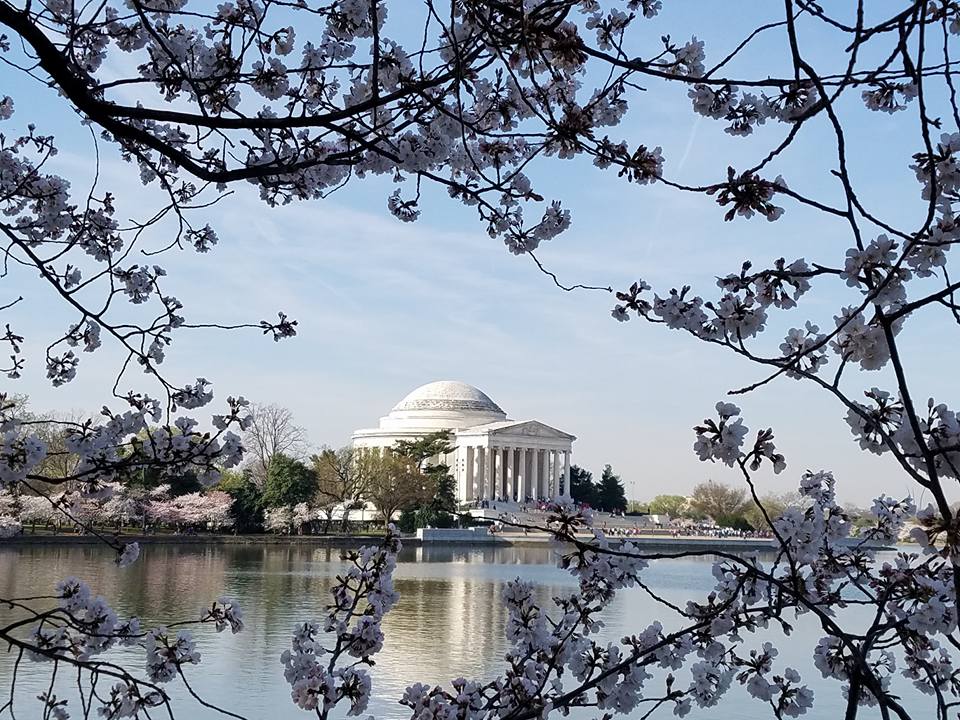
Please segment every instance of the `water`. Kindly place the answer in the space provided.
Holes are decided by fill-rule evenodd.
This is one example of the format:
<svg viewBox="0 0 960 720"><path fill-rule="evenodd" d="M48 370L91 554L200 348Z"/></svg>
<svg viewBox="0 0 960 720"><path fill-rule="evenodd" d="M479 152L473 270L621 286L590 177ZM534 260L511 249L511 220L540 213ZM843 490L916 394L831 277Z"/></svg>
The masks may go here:
<svg viewBox="0 0 960 720"><path fill-rule="evenodd" d="M274 545L225 546L163 545L145 547L139 563L125 570L117 569L111 552L98 546L28 546L0 548L0 597L24 597L50 593L57 581L72 574L88 582L95 591L106 596L120 616L138 615L145 627L198 616L202 607L223 594L235 598L244 610L246 629L241 634L217 633L208 625L193 630L203 662L187 675L203 698L251 718L279 720L310 717L291 703L278 657L289 645L290 631L297 622L320 617L329 598L328 589L340 566L339 549ZM574 586L571 576L556 568L551 550L539 547L404 548L395 583L402 599L385 621L386 644L373 671L374 689L369 712L380 718L410 717L397 702L407 685L418 681L436 685L460 676L481 681L491 679L503 665L505 613L499 599L504 584L517 576L538 583L543 601ZM811 718L841 717L844 704L838 684L821 680L809 661L811 649L820 635L812 618L801 618L791 639L776 642L782 648L777 669L787 665L798 668L817 696ZM653 589L669 601L681 604L688 598L705 595L712 584L709 561L695 558L655 562L644 575ZM605 616L605 635L613 640L641 630L658 618L669 628L677 623L638 588L620 593ZM714 709L694 710L688 718L751 720L771 718L770 710L735 687ZM18 679L17 718L40 717L35 697L49 682L49 665L23 662ZM203 720L222 716L201 707L174 690L180 717ZM16 653L0 653L0 705L5 701ZM124 650L133 667L142 667L142 651ZM758 647L764 638L748 638L748 647ZM663 708L653 717L674 717L668 708ZM860 717L879 716L866 708ZM0 608L0 623L10 614ZM650 684L651 693L663 686ZM66 685L59 690L70 696Z"/></svg>

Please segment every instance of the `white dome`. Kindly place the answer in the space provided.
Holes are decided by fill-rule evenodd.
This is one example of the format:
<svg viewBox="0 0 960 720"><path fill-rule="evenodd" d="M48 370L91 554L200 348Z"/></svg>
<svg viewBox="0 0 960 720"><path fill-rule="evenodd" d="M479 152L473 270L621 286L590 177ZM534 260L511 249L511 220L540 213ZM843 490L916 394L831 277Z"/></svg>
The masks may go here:
<svg viewBox="0 0 960 720"><path fill-rule="evenodd" d="M484 393L474 386L458 381L436 381L421 386L411 392L395 405L392 412L427 411L446 411L491 413L504 414L502 409Z"/></svg>
<svg viewBox="0 0 960 720"><path fill-rule="evenodd" d="M366 439L372 442L374 438L394 437L398 433L405 437L443 430L452 431L507 420L506 413L488 396L477 388L465 383L456 381L437 381L418 387L401 400L386 416L380 418L379 427L375 429L359 430L354 435L354 441Z"/></svg>

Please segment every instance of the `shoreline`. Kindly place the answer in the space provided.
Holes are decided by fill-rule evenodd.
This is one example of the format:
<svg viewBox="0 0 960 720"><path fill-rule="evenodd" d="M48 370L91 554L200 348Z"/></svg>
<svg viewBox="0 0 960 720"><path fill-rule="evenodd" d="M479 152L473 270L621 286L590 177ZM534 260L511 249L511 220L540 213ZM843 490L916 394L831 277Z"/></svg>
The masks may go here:
<svg viewBox="0 0 960 720"><path fill-rule="evenodd" d="M138 542L141 546L154 545L277 545L354 548L379 542L381 535L287 535L254 534L148 535L130 534L110 537L122 542ZM617 537L608 538L613 546L628 540L634 542L647 551L739 551L743 552L772 551L776 549L775 540L760 538L719 538L704 536L665 537L661 535L640 535L627 538ZM433 547L442 545L447 547L510 546L534 546L549 547L553 540L544 534L532 535L499 534L471 539L423 540L415 536L401 537L405 547ZM0 550L6 547L25 547L41 545L95 545L103 542L95 536L66 534L36 535L27 534L0 540ZM893 550L891 546L869 545L871 550Z"/></svg>
<svg viewBox="0 0 960 720"><path fill-rule="evenodd" d="M267 534L202 534L192 535L164 534L154 535L132 534L115 535L103 533L104 537L126 543L136 542L143 546L154 544L161 545L270 545L278 544L293 545L303 544L308 545L347 547L376 543L382 539L382 535L295 535L291 536ZM9 546L52 545L94 545L104 543L101 539L93 535L53 534L44 535L26 534L0 540L0 549ZM419 544L419 540L414 537L402 539L405 544L410 543Z"/></svg>

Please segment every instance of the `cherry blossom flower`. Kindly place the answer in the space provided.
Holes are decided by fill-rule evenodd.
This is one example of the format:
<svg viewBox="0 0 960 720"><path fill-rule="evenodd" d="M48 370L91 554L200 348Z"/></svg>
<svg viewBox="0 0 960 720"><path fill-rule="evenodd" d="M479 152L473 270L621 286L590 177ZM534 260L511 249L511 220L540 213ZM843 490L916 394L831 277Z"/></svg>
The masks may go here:
<svg viewBox="0 0 960 720"><path fill-rule="evenodd" d="M140 554L140 547L137 542L125 543L123 548L117 559L117 563L119 567L124 568L129 566L136 562Z"/></svg>

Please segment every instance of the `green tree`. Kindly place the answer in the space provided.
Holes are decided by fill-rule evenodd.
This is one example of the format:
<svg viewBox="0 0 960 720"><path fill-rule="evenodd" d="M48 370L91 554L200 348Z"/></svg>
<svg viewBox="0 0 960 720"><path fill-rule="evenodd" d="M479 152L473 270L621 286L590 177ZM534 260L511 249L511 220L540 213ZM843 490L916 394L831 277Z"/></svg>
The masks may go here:
<svg viewBox="0 0 960 720"><path fill-rule="evenodd" d="M416 524L419 527L453 527L456 521L457 504L455 480L451 474L446 474L436 479L436 491L430 501L417 510Z"/></svg>
<svg viewBox="0 0 960 720"><path fill-rule="evenodd" d="M422 472L428 472L436 468L442 468L444 473L449 472L449 467L442 463L430 464L428 460L445 455L453 450L449 440L449 432L442 430L421 437L411 441L401 440L395 442L392 451L412 460Z"/></svg>
<svg viewBox="0 0 960 720"><path fill-rule="evenodd" d="M613 472L611 465L607 464L604 468L599 482L596 487L597 503L598 508L607 512L616 512L625 511L627 507L627 501L623 484L621 478Z"/></svg>
<svg viewBox="0 0 960 720"><path fill-rule="evenodd" d="M738 520L742 520L750 502L745 490L709 480L697 485L692 492L689 505L692 512L695 516L712 518L718 525L729 526L734 526Z"/></svg>
<svg viewBox="0 0 960 720"><path fill-rule="evenodd" d="M264 507L276 507L286 505L294 505L301 502L306 502L312 499L317 490L317 478L315 473L302 462L285 455L280 454L274 456L268 468L262 495Z"/></svg>
<svg viewBox="0 0 960 720"><path fill-rule="evenodd" d="M687 503L687 498L681 495L661 494L654 497L647 505L647 513L658 515L667 515L673 518L683 517L688 512Z"/></svg>
<svg viewBox="0 0 960 720"><path fill-rule="evenodd" d="M132 475L129 484L133 487L138 487L151 490L163 485L170 485L169 494L171 498L202 491L203 487L194 473L187 472L172 474L161 473L157 469L146 467Z"/></svg>
<svg viewBox="0 0 960 720"><path fill-rule="evenodd" d="M573 500L578 503L585 504L591 507L597 507L597 494L593 479L591 472L576 465L571 465L570 470L570 494Z"/></svg>
<svg viewBox="0 0 960 720"><path fill-rule="evenodd" d="M257 532L262 531L264 518L262 493L254 481L250 472L228 471L223 472L221 479L216 488L229 494L233 500L231 508L231 514L234 520L234 528L241 533Z"/></svg>
<svg viewBox="0 0 960 720"><path fill-rule="evenodd" d="M417 509L407 509L402 511L398 520L397 521L397 526L401 532L408 533L412 533L416 531L419 521Z"/></svg>
<svg viewBox="0 0 960 720"><path fill-rule="evenodd" d="M411 459L393 452L382 452L374 450L365 452L365 459L368 469L367 497L378 509L386 526L396 514L417 509L428 503L437 494L436 479L424 474Z"/></svg>
<svg viewBox="0 0 960 720"><path fill-rule="evenodd" d="M457 510L455 478L449 473L449 466L442 462L432 462L434 458L439 459L454 450L449 441L449 432L441 430L410 441L399 440L393 445L393 452L410 460L426 478L429 486L435 489L433 495L422 502L415 508L410 509L415 527L451 527L455 522L455 514ZM409 519L401 518L402 523L409 523Z"/></svg>

